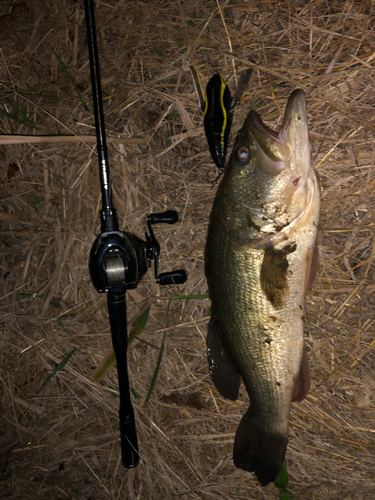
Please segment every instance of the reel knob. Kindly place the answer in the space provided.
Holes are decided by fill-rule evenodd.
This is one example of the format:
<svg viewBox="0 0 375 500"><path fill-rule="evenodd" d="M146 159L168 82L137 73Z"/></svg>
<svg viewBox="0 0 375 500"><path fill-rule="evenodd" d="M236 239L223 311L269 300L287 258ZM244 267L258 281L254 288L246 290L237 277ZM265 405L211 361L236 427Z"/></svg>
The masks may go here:
<svg viewBox="0 0 375 500"><path fill-rule="evenodd" d="M185 283L187 279L187 275L185 270L181 269L177 270L175 270L170 272L160 273L158 276L157 282L162 286L166 285L181 284Z"/></svg>

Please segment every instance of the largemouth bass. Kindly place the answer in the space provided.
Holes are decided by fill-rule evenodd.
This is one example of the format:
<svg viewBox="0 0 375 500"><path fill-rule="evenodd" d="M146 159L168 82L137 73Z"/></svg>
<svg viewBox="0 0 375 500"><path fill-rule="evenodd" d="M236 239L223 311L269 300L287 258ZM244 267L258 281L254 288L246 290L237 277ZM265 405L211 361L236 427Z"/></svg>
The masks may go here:
<svg viewBox="0 0 375 500"><path fill-rule="evenodd" d="M242 377L250 399L250 407L243 417L236 433L233 455L235 467L255 473L262 486L275 480L282 466L287 446L289 417L291 402L301 400L307 395L310 385L309 365L304 343L305 297L314 280L317 263L317 249L316 242L320 203L319 190L312 163L304 92L296 90L289 97L282 125L278 134L265 125L255 111L251 111L237 137L230 160L216 194L210 219L205 254L205 265L212 307L207 339L207 351L210 370L214 384L223 396L233 400L237 399Z"/></svg>

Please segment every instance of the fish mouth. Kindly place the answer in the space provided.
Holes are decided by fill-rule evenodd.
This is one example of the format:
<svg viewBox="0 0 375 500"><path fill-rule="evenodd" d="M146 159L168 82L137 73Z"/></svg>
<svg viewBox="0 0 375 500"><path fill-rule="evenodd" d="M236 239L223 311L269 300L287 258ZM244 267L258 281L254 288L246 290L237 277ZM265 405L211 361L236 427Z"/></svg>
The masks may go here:
<svg viewBox="0 0 375 500"><path fill-rule="evenodd" d="M286 169L290 170L295 179L306 179L312 167L309 135L308 120L306 108L305 96L302 90L297 89L291 93L286 106L284 117L281 127L278 133L265 125L259 115L255 111L251 111L248 116L245 123L245 127L250 136L250 140L252 157L255 157L262 169L272 175L276 175Z"/></svg>
<svg viewBox="0 0 375 500"><path fill-rule="evenodd" d="M253 248L265 249L278 244L288 239L310 220L316 210L316 205L319 201L319 190L313 167L310 145L308 121L304 91L295 89L291 94L288 100L282 124L278 133L266 126L255 111L250 112L246 120L244 133L247 134L251 151L252 158L256 159L259 167L270 175L275 176L286 170L290 183L285 201L288 211L292 216L291 221L276 233L269 233L254 244Z"/></svg>

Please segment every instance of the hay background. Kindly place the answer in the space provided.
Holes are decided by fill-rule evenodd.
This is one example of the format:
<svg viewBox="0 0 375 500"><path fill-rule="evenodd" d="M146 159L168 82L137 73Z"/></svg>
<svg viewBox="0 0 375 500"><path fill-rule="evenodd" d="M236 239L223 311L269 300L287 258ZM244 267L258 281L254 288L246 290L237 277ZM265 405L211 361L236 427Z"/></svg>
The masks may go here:
<svg viewBox="0 0 375 500"><path fill-rule="evenodd" d="M302 88L306 93L314 160L321 183L322 211L319 236L320 264L317 278L308 299L307 341L312 374L312 391L304 402L292 405L287 462L292 499L371 499L375 490L374 431L375 378L374 347L374 217L375 1L289 1L219 2L225 18L225 27L215 1L95 1L108 137L140 137L146 144L109 144L109 152L114 198L121 226L143 237L146 214L175 207L182 221L175 226L159 227L155 230L162 247L161 271L184 267L190 275L185 286L158 288L150 271L135 291L127 293L129 322L149 297L154 298L150 318L140 339L134 342L129 351L130 383L140 397L134 401L142 463L133 471L120 466L117 383L114 368L100 384L90 383L91 375L111 347L105 296L96 293L89 279L87 263L91 246L99 230L98 208L100 204L97 158L89 145L80 143L5 144L1 146L1 310L2 314L1 373L2 392L0 497L15 499L275 499L278 491L272 484L262 489L250 474L233 468L232 449L235 431L248 403L246 391L235 404L216 395L209 377L205 353L208 299L173 301L162 367L150 403L144 401L157 360L166 318L167 296L206 293L203 254L208 218L215 193L208 181L217 175L209 155L189 67L194 60L204 85L218 69L234 92L236 78L251 54L257 64L249 88L236 112L233 135L254 103L265 122L276 129L280 124L287 97L294 88ZM70 0L14 2L5 0L0 3L1 29L0 74L1 110L14 111L6 99L18 104L39 129L33 130L1 115L1 134L94 134L90 78L82 2ZM87 113L48 44L55 50L69 70L91 110ZM50 373L75 346L76 350L67 364L39 395L32 398ZM84 385L90 384L90 394L82 395Z"/></svg>

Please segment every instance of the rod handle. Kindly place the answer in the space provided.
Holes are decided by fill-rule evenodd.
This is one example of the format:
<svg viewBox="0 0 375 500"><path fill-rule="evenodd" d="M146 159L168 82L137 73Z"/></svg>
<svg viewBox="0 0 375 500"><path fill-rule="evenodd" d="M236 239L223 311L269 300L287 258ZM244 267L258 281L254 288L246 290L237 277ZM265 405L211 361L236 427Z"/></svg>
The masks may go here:
<svg viewBox="0 0 375 500"><path fill-rule="evenodd" d="M125 468L133 468L137 466L139 462L139 457L137 436L135 423L134 412L132 406L124 408L120 405L119 417L120 421L121 447L122 451L122 463Z"/></svg>

